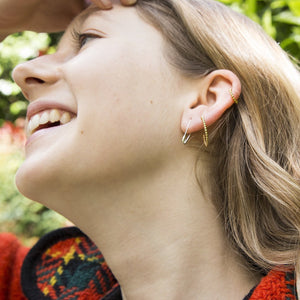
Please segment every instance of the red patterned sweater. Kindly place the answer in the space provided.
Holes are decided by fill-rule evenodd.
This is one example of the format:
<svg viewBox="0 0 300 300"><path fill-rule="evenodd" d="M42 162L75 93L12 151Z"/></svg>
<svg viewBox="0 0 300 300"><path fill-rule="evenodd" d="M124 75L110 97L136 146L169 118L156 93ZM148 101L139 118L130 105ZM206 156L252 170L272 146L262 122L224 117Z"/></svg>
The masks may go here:
<svg viewBox="0 0 300 300"><path fill-rule="evenodd" d="M21 288L20 277L21 267L24 259L28 251L28 248L22 246L15 236L11 234L7 233L2 233L0 236L0 300L26 300Z"/></svg>
<svg viewBox="0 0 300 300"><path fill-rule="evenodd" d="M20 244L16 237L11 234L4 233L0 234L0 300L122 300L120 288L116 280L106 264L101 253L92 241L77 228L71 227L52 232L41 239L28 253L28 249ZM254 287L243 300L298 300L297 296L294 272L272 271L262 279L258 286Z"/></svg>

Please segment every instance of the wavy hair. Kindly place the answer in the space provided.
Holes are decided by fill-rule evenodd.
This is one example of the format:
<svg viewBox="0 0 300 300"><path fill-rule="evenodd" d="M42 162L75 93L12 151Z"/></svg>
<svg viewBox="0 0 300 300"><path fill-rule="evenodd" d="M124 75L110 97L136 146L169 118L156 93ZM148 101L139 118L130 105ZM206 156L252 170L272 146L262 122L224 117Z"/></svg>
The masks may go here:
<svg viewBox="0 0 300 300"><path fill-rule="evenodd" d="M161 32L166 42L165 53L169 62L187 77L200 78L217 69L228 69L237 75L242 85L242 92L238 104L227 110L217 124L210 129L211 146L207 149L214 162L215 168L214 204L222 219L227 234L233 246L251 266L255 266L263 273L274 267L295 265L298 258L300 239L300 121L300 79L299 70L277 43L264 32L261 27L246 17L235 12L217 1L205 0L140 0L136 5L138 13ZM204 151L199 138L199 151Z"/></svg>

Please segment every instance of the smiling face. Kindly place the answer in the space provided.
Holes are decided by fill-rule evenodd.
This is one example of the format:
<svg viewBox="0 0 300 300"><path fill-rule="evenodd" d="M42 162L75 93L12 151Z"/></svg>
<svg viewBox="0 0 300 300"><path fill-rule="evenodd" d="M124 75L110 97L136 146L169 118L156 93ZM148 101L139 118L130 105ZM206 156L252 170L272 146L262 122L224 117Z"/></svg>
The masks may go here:
<svg viewBox="0 0 300 300"><path fill-rule="evenodd" d="M184 80L165 60L163 52L164 44L162 36L154 28L139 17L134 9L116 5L111 11L100 11L91 7L75 19L66 32L60 43L58 50L55 54L40 57L17 67L14 72L14 79L19 84L30 103L28 111L28 126L27 130L29 137L26 147L26 160L19 170L16 179L20 191L28 197L44 203L49 199L65 193L75 197L85 195L87 190L99 191L104 186L115 185L135 176L159 169L164 163L173 159L174 147L181 147L180 140L181 136L180 121L185 90Z"/></svg>

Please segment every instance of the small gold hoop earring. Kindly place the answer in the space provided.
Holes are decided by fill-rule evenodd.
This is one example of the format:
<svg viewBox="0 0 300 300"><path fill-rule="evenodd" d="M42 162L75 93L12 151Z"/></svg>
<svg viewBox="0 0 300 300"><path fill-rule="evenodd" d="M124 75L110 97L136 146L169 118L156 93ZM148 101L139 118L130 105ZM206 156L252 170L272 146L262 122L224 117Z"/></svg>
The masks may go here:
<svg viewBox="0 0 300 300"><path fill-rule="evenodd" d="M182 142L184 145L187 144L187 143L189 140L191 136L191 134L188 134L187 136L187 132L190 126L192 120L190 119L188 123L184 134L182 138Z"/></svg>
<svg viewBox="0 0 300 300"><path fill-rule="evenodd" d="M238 105L238 99L236 99L233 93L231 88L230 87L229 92L230 94L232 99L236 105L237 103Z"/></svg>
<svg viewBox="0 0 300 300"><path fill-rule="evenodd" d="M204 131L203 140L205 147L208 147L208 142L209 144L208 137L208 133L206 124L203 114L201 117L202 123L203 121Z"/></svg>

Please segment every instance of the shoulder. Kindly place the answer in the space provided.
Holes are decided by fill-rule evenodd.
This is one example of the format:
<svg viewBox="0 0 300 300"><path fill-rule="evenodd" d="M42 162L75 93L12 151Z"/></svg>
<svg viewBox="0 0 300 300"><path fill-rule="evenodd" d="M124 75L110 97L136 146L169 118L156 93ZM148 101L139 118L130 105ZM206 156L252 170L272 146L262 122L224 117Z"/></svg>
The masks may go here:
<svg viewBox="0 0 300 300"><path fill-rule="evenodd" d="M22 292L20 281L20 277L21 267L24 259L29 249L21 245L20 241L11 233L0 233L0 299L16 299L21 300L26 299Z"/></svg>
<svg viewBox="0 0 300 300"><path fill-rule="evenodd" d="M29 252L22 266L21 279L23 291L27 298L32 300L51 299L60 299L64 300L76 298L93 300L106 299L121 299L119 286L116 280L105 261L103 256L97 247L85 234L75 227L68 227L59 229L49 233L40 239L36 245Z"/></svg>
<svg viewBox="0 0 300 300"><path fill-rule="evenodd" d="M267 276L263 277L260 283L250 293L244 300L258 300L262 299L279 300L297 300L298 298L297 293L295 273L294 269L290 270L285 270L287 271L279 270L273 270L268 273Z"/></svg>

